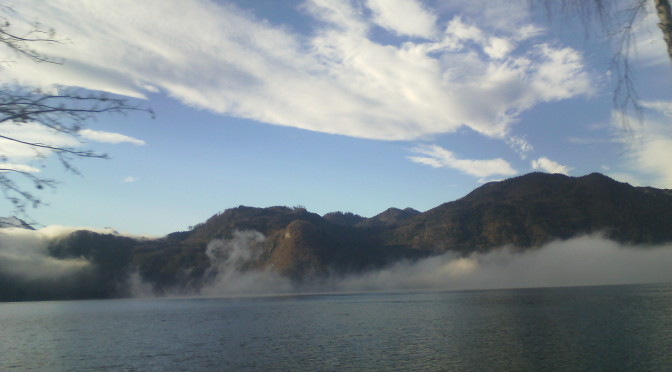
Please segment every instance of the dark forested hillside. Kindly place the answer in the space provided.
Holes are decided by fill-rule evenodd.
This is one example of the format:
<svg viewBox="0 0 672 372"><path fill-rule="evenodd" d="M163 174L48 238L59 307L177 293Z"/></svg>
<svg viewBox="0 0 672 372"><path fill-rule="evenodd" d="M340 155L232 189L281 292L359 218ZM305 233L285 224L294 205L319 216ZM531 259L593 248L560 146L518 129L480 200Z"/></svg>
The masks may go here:
<svg viewBox="0 0 672 372"><path fill-rule="evenodd" d="M53 258L87 260L89 267L70 279L70 290L58 289L56 284L48 282L50 290L0 276L0 282L4 287L0 300L47 298L81 298L122 296L128 293L128 273L134 273L158 292L187 292L197 290L223 270L253 271L266 269L295 282L303 282L328 275L353 273L383 267L403 259L410 260L450 251L462 254L488 251L506 245L522 250L533 249L551 241L599 232L609 239L622 243L644 245L672 241L672 191L645 187L634 187L595 173L581 177L572 177L556 174L531 173L523 176L483 185L462 198L421 213L410 208L403 209L391 208L371 218L366 218L350 213L334 212L321 216L301 208L276 207L258 208L241 206L219 213L188 231L172 233L162 239L138 240L81 231L51 243L49 253Z"/></svg>
<svg viewBox="0 0 672 372"><path fill-rule="evenodd" d="M655 244L672 240L672 194L670 190L636 187L615 181L603 175L595 173L581 177L572 177L556 174L532 173L523 176L483 185L459 200L446 203L423 213L410 209L391 208L371 218L365 218L350 213L334 212L321 216L299 208L275 207L266 208L240 207L224 211L188 232L180 233L180 239L172 241L170 249L157 247L154 256L184 255L184 250L192 250L192 256L204 255L208 243L214 239L231 239L235 231L255 230L266 237L263 250L249 267L262 268L271 267L284 276L297 280L304 280L327 273L359 271L383 266L401 259L413 259L447 251L462 253L481 252L508 245L523 249L538 247L553 240L570 238L579 235L600 232L610 239L623 243L638 244ZM143 260L139 258L138 263L147 277L159 278ZM170 261L170 267L180 267L179 262L200 262L202 267L206 261L192 258L186 260ZM196 273L204 271L196 265Z"/></svg>
<svg viewBox="0 0 672 372"><path fill-rule="evenodd" d="M557 174L532 173L519 177L483 185L457 201L446 203L424 213L395 231L395 240L416 249L436 251L456 250L461 252L482 251L505 245L512 245L523 248L535 247L556 239L565 239L578 235L602 231L606 237L622 243L653 244L672 240L672 194L670 190L636 187L615 181L598 173L576 178Z"/></svg>

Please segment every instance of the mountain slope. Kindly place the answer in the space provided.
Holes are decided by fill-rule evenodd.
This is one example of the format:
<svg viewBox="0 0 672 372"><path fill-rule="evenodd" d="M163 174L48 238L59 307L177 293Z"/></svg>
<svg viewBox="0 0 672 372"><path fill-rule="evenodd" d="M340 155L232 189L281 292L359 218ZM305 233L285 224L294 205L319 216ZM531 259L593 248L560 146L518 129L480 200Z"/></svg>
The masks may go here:
<svg viewBox="0 0 672 372"><path fill-rule="evenodd" d="M371 218L366 218L349 213L334 212L321 216L301 208L276 207L260 208L240 206L217 214L190 230L170 234L161 239L136 240L89 232L78 232L50 243L47 254L55 260L85 261L85 268L66 282L22 282L0 271L0 301L35 299L97 298L121 296L129 292L129 273L136 273L158 293L194 293L215 279L247 271L271 271L294 282L307 282L327 276L362 272L449 251L464 255L510 246L519 250L534 249L554 240L571 238L579 235L597 233L619 243L643 245L672 242L672 191L647 187L634 187L595 173L581 177L572 177L556 174L533 173L483 185L462 198L421 213L416 210L391 208ZM239 240L244 236L253 237L251 241Z"/></svg>
<svg viewBox="0 0 672 372"><path fill-rule="evenodd" d="M557 174L530 173L526 175L481 186L457 201L446 203L422 214L395 230L393 241L417 249L438 252L453 250L464 252L482 251L505 245L512 245L523 248L536 247L555 239L565 239L578 235L597 232L603 232L607 238L623 243L654 244L672 240L672 191L649 188L634 187L628 184L618 182L598 173L576 178Z"/></svg>
<svg viewBox="0 0 672 372"><path fill-rule="evenodd" d="M348 213L335 212L320 216L300 208L275 207L265 208L240 207L227 210L214 216L191 231L173 234L170 246L192 262L202 262L190 272L204 272L206 245L215 239L231 239L236 231L258 231L266 237L262 250L245 268L271 268L284 276L297 280L303 280L329 273L361 271L383 266L402 259L411 259L448 251L464 254L486 251L507 245L523 249L538 247L553 240L570 238L578 235L602 232L606 237L622 243L653 244L672 241L672 191L637 187L615 181L603 175L595 173L581 177L572 177L556 174L531 173L523 176L483 185L459 200L446 203L423 213L410 209L391 208L369 219ZM166 250L164 260L171 261ZM161 252L153 252L153 257L161 256Z"/></svg>

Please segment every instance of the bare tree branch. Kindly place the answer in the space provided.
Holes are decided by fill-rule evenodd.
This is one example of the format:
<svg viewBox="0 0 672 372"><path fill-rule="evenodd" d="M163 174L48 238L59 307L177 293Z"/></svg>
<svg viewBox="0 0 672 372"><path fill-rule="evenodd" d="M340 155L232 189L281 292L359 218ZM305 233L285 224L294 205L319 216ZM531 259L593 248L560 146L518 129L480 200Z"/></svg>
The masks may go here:
<svg viewBox="0 0 672 372"><path fill-rule="evenodd" d="M578 16L585 29L588 37L591 32L591 28L597 26L603 35L614 41L616 47L610 63L610 69L614 78L614 86L613 99L614 109L620 113L619 118L623 130L630 131L630 118L635 118L639 123L643 122L643 113L636 80L631 61L632 54L636 49L635 30L639 23L651 10L651 6L654 5L660 21L658 25L663 32L663 38L667 44L667 51L672 63L672 18L669 0L630 0L629 6L623 9L617 9L615 4L625 4L611 0L567 0L561 1L547 0L543 2L548 16L552 19L557 13L569 16Z"/></svg>
<svg viewBox="0 0 672 372"><path fill-rule="evenodd" d="M31 48L31 44L36 43L61 43L55 37L55 30L51 28L46 28L39 23L33 23L32 27L26 34L20 35L12 31L12 25L6 16L16 15L16 13L11 7L0 4L0 12L8 15L0 15L0 44L9 48L21 56L26 57L36 62L61 63L42 54Z"/></svg>
<svg viewBox="0 0 672 372"><path fill-rule="evenodd" d="M3 129L11 129L10 126L37 125L60 135L71 138L81 144L85 142L81 132L89 123L102 115L110 113L123 114L135 111L144 111L153 115L151 110L130 103L126 100L101 93L58 87L53 88L59 93L53 94L46 93L38 89L6 83L0 83L0 141L7 141L36 149L35 158L42 158L46 156L41 150L46 150L57 157L64 169L73 173L80 174L72 161L78 158L96 158L107 159L109 155L89 149L82 149L77 146L63 146L27 139ZM55 31L35 22L27 32L19 33L14 30L9 18L17 15L10 7L0 4L0 45L33 62L61 63L31 48L34 45L60 43L55 37ZM3 165L0 169L0 189L6 198L14 207L16 212L25 216L27 207L35 208L43 204L42 200L34 193L26 189L25 181L38 190L56 187L56 181L25 171ZM0 160L8 160L8 155L0 155Z"/></svg>

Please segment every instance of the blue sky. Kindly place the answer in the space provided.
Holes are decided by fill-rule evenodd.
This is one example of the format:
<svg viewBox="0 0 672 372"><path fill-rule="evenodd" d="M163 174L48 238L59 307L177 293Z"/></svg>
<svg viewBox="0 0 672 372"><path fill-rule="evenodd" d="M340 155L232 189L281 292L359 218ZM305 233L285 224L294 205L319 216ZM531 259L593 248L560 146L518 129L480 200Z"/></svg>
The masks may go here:
<svg viewBox="0 0 672 372"><path fill-rule="evenodd" d="M155 111L156 119L142 113L102 116L81 133L86 142L81 146L108 153L113 159L75 161L83 176L68 174L50 157L35 159L32 152L0 142L0 152L8 158L6 166L25 167L62 181L57 189L40 194L48 205L29 212L41 224L116 228L130 233L160 235L187 228L220 211L237 206L301 205L319 214L340 210L370 217L390 207L428 209L459 198L483 183L541 170L578 176L597 171L632 184L672 188L672 71L653 13L641 20L634 32L636 48L631 58L645 116L641 123L634 120L626 132L612 102L615 75L608 70L614 44L597 34L588 39L579 23L558 18L549 23L545 15L529 10L527 1L458 1L366 0L247 1L165 0L130 1L25 0L12 2L17 12L12 24L19 28L36 20L55 29L61 43L35 46L37 51L64 62L60 65L38 64L7 54L0 78L7 82L55 90L70 86L118 94ZM7 133L52 144L73 145L70 140L29 125L0 128ZM11 215L11 206L2 199L0 209Z"/></svg>

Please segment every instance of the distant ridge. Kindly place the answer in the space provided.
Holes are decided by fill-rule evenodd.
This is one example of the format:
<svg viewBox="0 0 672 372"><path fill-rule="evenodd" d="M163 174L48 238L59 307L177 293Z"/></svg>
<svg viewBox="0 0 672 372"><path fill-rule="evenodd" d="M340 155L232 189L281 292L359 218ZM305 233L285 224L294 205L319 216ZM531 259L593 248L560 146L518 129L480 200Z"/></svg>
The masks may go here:
<svg viewBox="0 0 672 372"><path fill-rule="evenodd" d="M450 251L465 254L483 252L503 246L512 246L522 250L535 248L554 240L599 232L609 239L628 244L655 244L672 241L672 191L645 187L634 187L597 173L575 178L559 174L532 173L483 185L458 200L445 203L425 212L408 209L390 208L374 217L366 218L351 213L333 212L320 216L303 208L274 207L260 208L242 206L219 213L190 231L170 235L166 241L172 246L198 256L212 239L231 239L235 231L255 230L267 237L262 252L247 268L263 268L272 267L283 275L299 280L325 273L357 271L383 266L403 258L410 259ZM159 248L151 257L170 253ZM140 257L136 261L143 265L145 259Z"/></svg>
<svg viewBox="0 0 672 372"><path fill-rule="evenodd" d="M301 207L276 206L265 208L241 206L218 213L187 231L172 233L161 239L140 240L80 231L51 243L48 252L55 258L85 257L95 263L101 272L87 283L95 283L79 292L67 292L68 298L100 298L124 295L112 281L118 281L130 272L136 273L156 291L170 293L189 292L204 286L222 270L273 272L296 283L307 283L314 279L358 273L446 252L465 256L477 252L486 252L505 246L521 251L535 249L555 240L563 240L587 234L599 233L609 240L636 247L672 242L672 190L631 186L595 172L578 178L557 174L531 173L506 180L484 184L458 200L445 203L422 213L413 209L390 208L368 219L351 213L333 212L320 216ZM41 292L25 282L23 289L14 281L0 277L0 286L12 289L1 300L65 298L52 292ZM17 218L3 218L0 223L31 228ZM213 253L208 250L214 245L220 247L217 258L226 265L213 265Z"/></svg>
<svg viewBox="0 0 672 372"><path fill-rule="evenodd" d="M572 177L559 174L531 173L522 176L483 185L459 200L443 204L420 215L394 232L398 242L412 245L414 249L441 251L452 250L464 252L484 251L505 245L511 245L523 248L535 247L556 239L567 239L578 235L601 232L608 238L622 243L637 244L656 244L672 240L672 191L647 187L636 187L616 181L599 173L594 173L580 177Z"/></svg>

